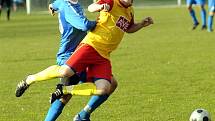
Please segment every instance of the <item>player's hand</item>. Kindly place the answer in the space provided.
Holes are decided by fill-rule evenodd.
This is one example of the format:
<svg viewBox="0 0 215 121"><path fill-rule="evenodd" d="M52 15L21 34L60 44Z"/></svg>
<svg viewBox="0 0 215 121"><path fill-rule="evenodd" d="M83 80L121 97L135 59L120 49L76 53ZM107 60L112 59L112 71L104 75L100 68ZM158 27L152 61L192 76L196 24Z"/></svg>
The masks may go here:
<svg viewBox="0 0 215 121"><path fill-rule="evenodd" d="M146 17L148 18L144 18L141 23L143 27L150 26L148 25L154 24L153 19L150 17Z"/></svg>
<svg viewBox="0 0 215 121"><path fill-rule="evenodd" d="M106 12L110 10L110 5L106 4L102 4L100 10L102 11L106 11Z"/></svg>
<svg viewBox="0 0 215 121"><path fill-rule="evenodd" d="M55 14L55 10L53 9L51 3L49 6L49 12L53 17Z"/></svg>

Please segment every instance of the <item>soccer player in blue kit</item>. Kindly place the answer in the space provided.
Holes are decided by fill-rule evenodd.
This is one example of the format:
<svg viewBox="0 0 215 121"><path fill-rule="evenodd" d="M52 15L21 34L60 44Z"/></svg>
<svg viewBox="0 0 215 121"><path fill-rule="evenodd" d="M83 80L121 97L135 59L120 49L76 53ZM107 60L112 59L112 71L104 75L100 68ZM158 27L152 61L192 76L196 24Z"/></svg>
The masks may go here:
<svg viewBox="0 0 215 121"><path fill-rule="evenodd" d="M215 12L215 0L208 0L209 13L208 20L208 32L212 32L213 30L213 19Z"/></svg>
<svg viewBox="0 0 215 121"><path fill-rule="evenodd" d="M196 29L196 28L199 24L199 23L196 17L194 9L192 7L193 4L196 4L200 6L201 8L201 12L202 26L202 30L203 30L207 29L206 22L206 15L205 4L205 0L188 0L186 1L187 5L190 15L191 16L193 21L193 25L192 30Z"/></svg>

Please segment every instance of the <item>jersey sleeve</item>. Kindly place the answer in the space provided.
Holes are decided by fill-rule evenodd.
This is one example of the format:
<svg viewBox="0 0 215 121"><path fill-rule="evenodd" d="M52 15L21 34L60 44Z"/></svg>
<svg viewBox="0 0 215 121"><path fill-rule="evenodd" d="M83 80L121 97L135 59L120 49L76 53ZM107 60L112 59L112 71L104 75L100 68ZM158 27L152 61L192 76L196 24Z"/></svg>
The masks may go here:
<svg viewBox="0 0 215 121"><path fill-rule="evenodd" d="M96 2L98 3L96 4L108 4L110 7L110 11L112 9L114 1L113 3L113 0L100 0Z"/></svg>
<svg viewBox="0 0 215 121"><path fill-rule="evenodd" d="M66 11L65 9L65 15L66 21L76 28L82 30L82 31L86 31L94 29L96 25L96 21L91 21L87 19L84 15L79 14L76 10L71 7L69 7L69 9L68 7Z"/></svg>
<svg viewBox="0 0 215 121"><path fill-rule="evenodd" d="M59 5L60 7L61 1L59 0L54 1L52 4L51 2L52 8L53 9L56 11L60 10L59 9Z"/></svg>

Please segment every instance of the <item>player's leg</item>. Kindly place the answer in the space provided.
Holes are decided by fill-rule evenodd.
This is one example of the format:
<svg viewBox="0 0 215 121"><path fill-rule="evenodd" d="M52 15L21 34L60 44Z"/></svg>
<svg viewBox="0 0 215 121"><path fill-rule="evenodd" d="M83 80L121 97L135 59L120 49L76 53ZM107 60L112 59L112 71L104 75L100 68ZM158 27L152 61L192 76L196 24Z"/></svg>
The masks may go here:
<svg viewBox="0 0 215 121"><path fill-rule="evenodd" d="M111 86L110 82L104 79L100 79L96 81L94 85L94 83L86 83L70 86L64 86L60 85L56 86L58 87L56 91L53 93L52 94L51 101L52 99L54 103L56 100L56 99L62 98L60 97L64 94L81 95L83 96L84 95L88 96L93 95L110 95L110 92ZM87 116L83 118L78 115L73 119L76 120L84 120L89 121L90 119L89 120L90 116L90 114L88 111L87 114L89 114L89 115L85 115ZM60 89L60 93L59 91Z"/></svg>
<svg viewBox="0 0 215 121"><path fill-rule="evenodd" d="M92 73L97 81L96 80L95 84L91 83L85 83L77 85L60 87L52 94L52 98L53 100L60 97L63 94L82 95L105 95L110 94L111 83L110 82L112 75L111 66L110 61L104 58L98 54L99 53L95 51L95 49L90 46L85 44L85 46L83 43L82 50L79 49L78 47L77 51L83 51L78 54L82 55L82 59L79 60L78 63L73 62L76 60L68 61L67 60L67 64L74 68L74 70L78 70L79 66L83 66L81 65L86 64L84 65L88 64L92 66L88 67L90 66L84 66L89 68L87 69L93 72ZM76 55L76 57L80 56L75 52L73 55ZM81 71L76 71L79 72Z"/></svg>
<svg viewBox="0 0 215 121"><path fill-rule="evenodd" d="M109 93L110 94L100 95L93 95L86 106L81 110L75 118L74 120L75 120L79 117L81 119L89 119L90 116L92 112L107 100L111 93L112 94L114 92L117 87L117 82L114 77L111 80L111 87Z"/></svg>
<svg viewBox="0 0 215 121"><path fill-rule="evenodd" d="M87 64L83 62L88 59L84 58L89 56L88 55L87 51L88 53L87 46L85 49L85 46L80 46L76 49L78 50L74 52L67 61L67 65L59 66L60 65L55 65L51 66L44 70L38 73L31 75L30 75L25 79L22 81L17 85L16 94L17 97L20 97L25 91L29 86L31 84L38 81L42 81L51 79L56 78L70 77L74 75L75 75L75 71L82 72L87 66ZM85 59L82 59L83 58Z"/></svg>
<svg viewBox="0 0 215 121"><path fill-rule="evenodd" d="M17 0L13 0L13 11L16 12L17 10L18 1Z"/></svg>
<svg viewBox="0 0 215 121"><path fill-rule="evenodd" d="M91 113L108 99L109 95L116 89L117 85L117 83L115 79L112 75L111 66L110 61L104 60L105 61L101 63L97 63L93 68L88 68L88 76L94 77L97 90L103 90L104 93L100 95L93 95L86 106L85 105L84 109L75 116L74 121L78 121L80 118L81 120L85 119L89 120L90 118ZM96 80L102 78L110 81L108 81ZM98 58L97 60L99 60Z"/></svg>
<svg viewBox="0 0 215 121"><path fill-rule="evenodd" d="M206 30L207 29L206 22L206 13L205 4L205 0L197 0L197 1L201 8L201 14L202 26L202 30Z"/></svg>
<svg viewBox="0 0 215 121"><path fill-rule="evenodd" d="M35 82L40 81L48 80L50 79L57 78L70 77L74 75L75 74L73 70L69 67L65 65L62 66L54 65L52 66L51 66L44 70L38 73L31 75L27 76L26 79L22 80L17 86L16 92L16 96L19 97L22 95L29 86L30 85Z"/></svg>
<svg viewBox="0 0 215 121"><path fill-rule="evenodd" d="M68 102L70 98L63 96L64 97L60 99L62 100L57 99L58 100L55 100L56 98L54 99L54 101L52 97L51 102L53 102L53 103L49 110L47 115L46 120L47 121L55 120L60 114L63 109L63 108L67 102ZM82 58L83 58L85 62L85 58L82 57L87 57L89 56L85 56L85 52L89 52L85 50L85 48L81 49L83 48L80 48L84 46L79 46L77 50L73 56L74 57L76 57L72 59L71 57L67 62L67 66L68 65L79 72L82 72L78 70L81 70L86 67L85 66L86 64L81 62ZM79 87L77 88L75 87L75 89L79 89ZM64 84L67 85L72 85L70 84ZM77 92L76 90L75 94ZM86 55L88 55L87 53ZM87 58L86 60L88 60Z"/></svg>
<svg viewBox="0 0 215 121"><path fill-rule="evenodd" d="M7 19L9 22L10 18L11 6L11 0L6 0L7 10Z"/></svg>
<svg viewBox="0 0 215 121"><path fill-rule="evenodd" d="M0 0L0 17L1 15L3 6L4 0Z"/></svg>
<svg viewBox="0 0 215 121"><path fill-rule="evenodd" d="M18 97L22 95L29 86L36 82L40 82L40 81L45 79L43 78L48 78L45 76L49 76L51 74L53 74L59 71L61 67L62 66L63 66L70 56L70 55L65 56L67 57L63 56L64 57L58 56L57 59L57 64L59 65L56 65L52 66L47 69L46 70L34 75L28 75L30 76L26 77L26 81L25 79L18 84L16 92L16 96L18 96ZM80 77L76 76L78 75L72 75L74 76L70 77L70 79L74 78L73 82L74 81L80 81L75 79ZM74 82L72 83L76 83L78 82ZM47 73L48 75L46 75ZM65 79L64 77L63 79Z"/></svg>
<svg viewBox="0 0 215 121"><path fill-rule="evenodd" d="M109 95L111 91L110 92L111 87L111 83L107 80L103 79L99 79L94 83L96 84L92 83L86 83L75 85L70 86L66 86L58 85L57 88L57 92L56 90L52 95L51 100L53 100L53 102L56 102L56 99L60 98L62 94L66 95L64 94L81 95L88 95L86 96L95 95ZM90 114L89 112L89 116L85 118L86 120L87 121L89 120ZM84 118L81 118L78 114L78 118L82 119ZM55 94L55 96L53 99L53 94ZM61 94L59 97L59 93L61 93ZM58 91L59 89L61 92ZM56 95L57 93L57 97Z"/></svg>
<svg viewBox="0 0 215 121"><path fill-rule="evenodd" d="M55 121L59 116L62 112L62 111L67 103L71 99L72 95L62 95L64 96L60 99L55 100L51 105L51 107L50 107L46 116L45 121Z"/></svg>
<svg viewBox="0 0 215 121"><path fill-rule="evenodd" d="M193 22L193 29L192 27L193 30L197 28L196 27L200 24L199 23L196 17L194 9L193 10L192 5L196 2L193 0L187 0L187 6L188 10Z"/></svg>
<svg viewBox="0 0 215 121"><path fill-rule="evenodd" d="M67 103L68 103L72 96L73 95L68 94L70 95L63 95L61 99L58 99L53 102L50 107L46 116L45 121L55 121L59 116L62 112L62 111ZM78 83L79 81L79 77L75 77L73 76L69 78L63 78L61 79L61 83L64 85L74 85Z"/></svg>
<svg viewBox="0 0 215 121"><path fill-rule="evenodd" d="M208 23L208 32L212 32L213 30L213 26L212 28L213 24L213 19L215 12L215 0L209 0L209 10Z"/></svg>
<svg viewBox="0 0 215 121"><path fill-rule="evenodd" d="M85 120L83 121L87 120L85 121L90 121L90 115L95 109L97 107L107 100L107 99L109 96L111 92L110 89L111 91L111 85L110 81L104 79L100 79L95 81L96 89L98 90L102 90L102 93L98 95L96 94L91 93L93 94L91 95L96 95L93 100L94 100L93 102L97 101L96 103L92 103L89 105L85 106L85 107L80 113L75 116L73 120L76 121ZM89 106L93 106L94 109L90 109L92 108ZM96 104L97 103L99 104Z"/></svg>

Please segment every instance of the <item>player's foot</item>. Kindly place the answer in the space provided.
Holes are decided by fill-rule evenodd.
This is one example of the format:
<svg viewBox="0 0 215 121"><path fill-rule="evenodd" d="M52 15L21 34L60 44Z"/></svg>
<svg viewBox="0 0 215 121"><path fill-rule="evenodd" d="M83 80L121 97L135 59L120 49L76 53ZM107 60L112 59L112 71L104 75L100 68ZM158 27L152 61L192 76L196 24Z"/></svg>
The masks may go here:
<svg viewBox="0 0 215 121"><path fill-rule="evenodd" d="M88 119L81 119L80 115L78 114L74 116L76 117L73 118L73 121L90 121L89 117Z"/></svg>
<svg viewBox="0 0 215 121"><path fill-rule="evenodd" d="M200 23L195 23L192 28L192 30L195 30L199 24Z"/></svg>
<svg viewBox="0 0 215 121"><path fill-rule="evenodd" d="M16 93L16 97L18 97L22 96L22 95L25 91L26 90L27 90L29 86L26 82L26 79L22 80L22 81L18 83L15 93Z"/></svg>
<svg viewBox="0 0 215 121"><path fill-rule="evenodd" d="M213 32L213 29L208 29L208 32Z"/></svg>
<svg viewBox="0 0 215 121"><path fill-rule="evenodd" d="M63 84L58 84L56 87L56 91L52 93L51 98L50 96L50 101L51 105L56 99L62 98L60 97L63 96Z"/></svg>
<svg viewBox="0 0 215 121"><path fill-rule="evenodd" d="M201 29L202 30L207 30L207 26L205 25L203 25Z"/></svg>

